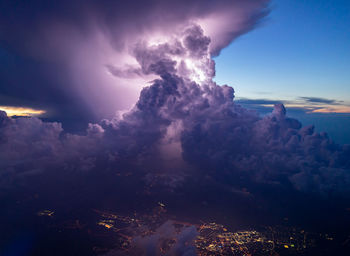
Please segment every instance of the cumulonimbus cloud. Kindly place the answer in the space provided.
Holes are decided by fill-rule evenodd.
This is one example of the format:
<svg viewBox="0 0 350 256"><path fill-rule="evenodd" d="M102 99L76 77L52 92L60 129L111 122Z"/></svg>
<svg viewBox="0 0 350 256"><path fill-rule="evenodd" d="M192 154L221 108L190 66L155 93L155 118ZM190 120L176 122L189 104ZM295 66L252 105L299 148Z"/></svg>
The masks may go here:
<svg viewBox="0 0 350 256"><path fill-rule="evenodd" d="M142 89L139 99L132 109L111 119L102 120L99 124L90 124L85 135L75 135L63 132L59 123L44 123L37 118L21 119L10 119L2 111L1 118L1 147L2 181L16 179L27 174L45 171L53 166L71 170L87 171L116 166L121 162L130 161L138 163L148 176L152 174L161 160L165 161L163 174L169 177L176 175L184 177L198 175L209 176L219 182L224 180L234 188L251 187L257 184L273 184L308 193L327 195L349 195L350 174L349 147L335 144L325 133L316 133L312 127L302 127L299 121L286 117L286 110L282 104L277 104L271 114L261 118L254 112L246 109L235 103L233 88L226 85L220 86L213 82L214 67L210 52L210 39L199 24L191 24L167 41L154 44L146 43L135 44L132 52L140 67L139 72L157 77L151 84ZM173 156L176 161L182 163L179 169L169 168L172 164L166 162L166 158L162 157L162 151Z"/></svg>
<svg viewBox="0 0 350 256"><path fill-rule="evenodd" d="M267 0L229 0L209 1L197 0L163 1L157 0L107 1L79 0L74 2L65 0L50 4L40 0L36 0L29 3L17 3L3 2L0 6L0 46L10 55L4 65L9 68L14 59L18 59L13 69L0 77L10 77L1 82L0 93L6 92L6 95L22 99L26 107L36 107L36 101L41 101L40 109L49 110L52 116L63 119L69 112L73 112L69 120L98 120L102 118L111 118L117 110L129 109L137 100L139 93L146 83L156 77L138 71L140 67L133 53L134 45L144 42L154 44L167 41L191 23L200 24L206 35L211 37L210 54L214 55L240 35L254 28L267 13ZM30 74L26 74L23 70L32 69ZM38 93L43 91L44 97ZM15 72L17 77L12 77Z"/></svg>

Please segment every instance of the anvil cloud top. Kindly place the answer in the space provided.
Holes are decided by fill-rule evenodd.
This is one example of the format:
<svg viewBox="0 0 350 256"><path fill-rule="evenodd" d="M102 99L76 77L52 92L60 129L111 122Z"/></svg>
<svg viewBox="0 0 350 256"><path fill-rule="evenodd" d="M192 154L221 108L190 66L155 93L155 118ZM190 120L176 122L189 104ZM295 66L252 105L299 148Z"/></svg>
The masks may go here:
<svg viewBox="0 0 350 256"><path fill-rule="evenodd" d="M1 105L11 105L41 109L46 111L48 117L64 121L74 119L96 121L104 117L110 117L118 110L128 109L136 102L139 92L146 83L156 77L137 71L140 67L135 57L135 46L140 44L149 45L166 42L178 36L184 28L192 24L198 24L210 40L209 57L217 54L235 38L255 27L267 13L267 1L263 0L244 1L240 0L200 1L92 1L61 1L54 3L38 0L34 1L3 1L0 5L0 53L3 57L1 61ZM191 56L187 56L187 66L191 66L190 61Z"/></svg>

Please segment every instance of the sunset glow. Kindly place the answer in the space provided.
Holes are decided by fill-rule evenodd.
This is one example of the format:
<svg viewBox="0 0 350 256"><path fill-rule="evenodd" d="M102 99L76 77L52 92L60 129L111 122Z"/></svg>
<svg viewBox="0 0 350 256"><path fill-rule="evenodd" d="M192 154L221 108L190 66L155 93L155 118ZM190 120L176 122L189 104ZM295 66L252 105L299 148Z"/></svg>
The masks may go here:
<svg viewBox="0 0 350 256"><path fill-rule="evenodd" d="M0 106L0 110L4 111L6 112L8 116L38 116L43 114L47 112L43 110L41 110L24 107L5 106Z"/></svg>

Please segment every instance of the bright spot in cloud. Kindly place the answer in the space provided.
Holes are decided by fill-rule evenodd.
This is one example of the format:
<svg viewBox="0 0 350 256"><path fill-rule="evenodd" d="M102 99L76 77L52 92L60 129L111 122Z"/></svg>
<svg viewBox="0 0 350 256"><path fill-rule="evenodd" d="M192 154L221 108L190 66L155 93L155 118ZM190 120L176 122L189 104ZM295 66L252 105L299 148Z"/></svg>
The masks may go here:
<svg viewBox="0 0 350 256"><path fill-rule="evenodd" d="M191 80L195 81L196 83L200 84L209 79L203 70L200 66L196 65L196 63L190 59L186 59L185 62L187 67L191 73L190 76Z"/></svg>

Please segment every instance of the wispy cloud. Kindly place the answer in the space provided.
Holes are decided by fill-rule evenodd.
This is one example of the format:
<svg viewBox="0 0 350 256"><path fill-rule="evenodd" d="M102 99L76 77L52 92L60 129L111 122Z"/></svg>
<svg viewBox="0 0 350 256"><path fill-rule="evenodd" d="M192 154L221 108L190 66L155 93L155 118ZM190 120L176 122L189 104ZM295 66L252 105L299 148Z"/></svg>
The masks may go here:
<svg viewBox="0 0 350 256"><path fill-rule="evenodd" d="M337 101L333 99L322 98L316 97L301 97L299 98L305 101L305 102L321 104L338 104L336 105L340 104L340 101Z"/></svg>
<svg viewBox="0 0 350 256"><path fill-rule="evenodd" d="M302 96L297 98L293 100L281 100L261 98L259 99L239 98L236 102L245 106L250 106L254 108L270 108L277 104L282 103L288 108L297 109L302 110L307 113L350 113L350 103L333 99L324 98L318 97L310 97Z"/></svg>

